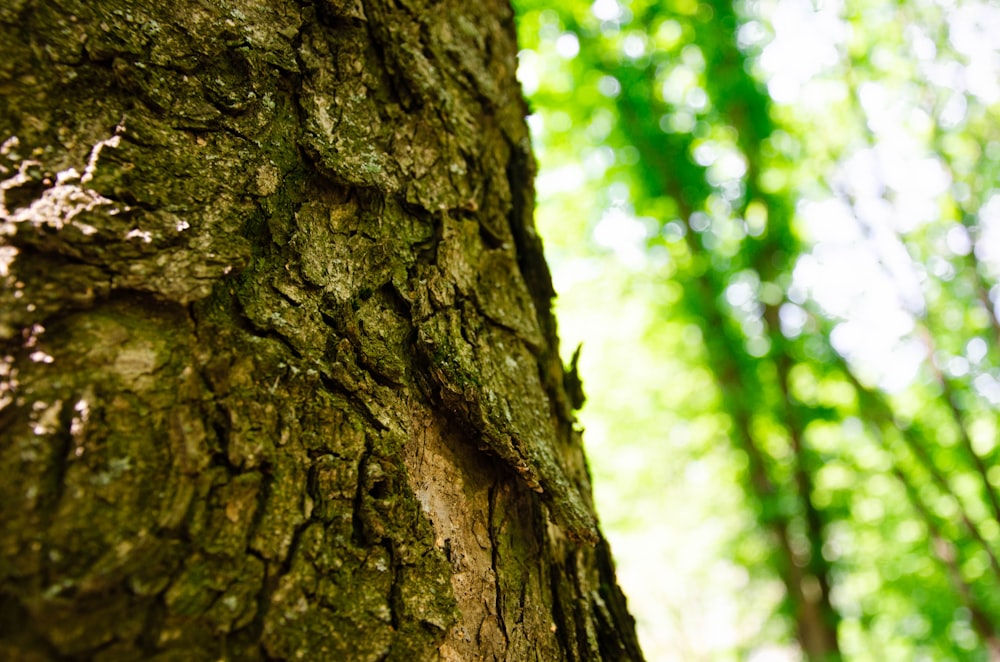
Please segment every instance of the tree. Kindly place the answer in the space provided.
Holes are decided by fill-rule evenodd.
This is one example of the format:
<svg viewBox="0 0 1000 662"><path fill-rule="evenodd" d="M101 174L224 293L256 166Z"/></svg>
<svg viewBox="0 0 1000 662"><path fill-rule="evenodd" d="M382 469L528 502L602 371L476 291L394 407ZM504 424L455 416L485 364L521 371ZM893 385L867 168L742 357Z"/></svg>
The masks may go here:
<svg viewBox="0 0 1000 662"><path fill-rule="evenodd" d="M572 412L579 399L558 357L550 278L533 225L532 159L516 71L512 13L506 2L262 2L12 1L0 6L0 129L2 133L0 363L0 550L0 655L5 659L357 659L641 659L606 543L597 529L584 457Z"/></svg>

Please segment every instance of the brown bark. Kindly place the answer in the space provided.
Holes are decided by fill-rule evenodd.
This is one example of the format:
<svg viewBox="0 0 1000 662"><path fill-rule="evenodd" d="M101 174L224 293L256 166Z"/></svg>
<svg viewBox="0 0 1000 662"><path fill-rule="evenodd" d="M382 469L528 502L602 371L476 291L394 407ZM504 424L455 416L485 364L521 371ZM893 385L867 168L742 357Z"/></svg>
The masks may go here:
<svg viewBox="0 0 1000 662"><path fill-rule="evenodd" d="M515 68L516 47L510 7L504 2L370 0L197 2L13 0L0 5L0 157L3 197L0 212L0 473L0 659L612 660L641 658L607 548L596 529L586 467L558 357L550 279L533 226L532 160Z"/></svg>

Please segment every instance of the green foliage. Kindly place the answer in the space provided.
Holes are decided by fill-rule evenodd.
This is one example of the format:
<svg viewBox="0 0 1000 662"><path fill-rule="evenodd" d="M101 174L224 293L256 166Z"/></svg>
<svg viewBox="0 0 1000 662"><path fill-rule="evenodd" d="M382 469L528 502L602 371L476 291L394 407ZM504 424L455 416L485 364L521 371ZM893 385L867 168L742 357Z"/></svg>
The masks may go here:
<svg viewBox="0 0 1000 662"><path fill-rule="evenodd" d="M554 268L565 346L584 342L580 365L589 399L582 413L598 499L650 658L727 659L767 652L818 659L983 659L1000 651L1000 566L997 561L1000 511L996 405L1000 404L997 299L1000 294L1000 199L994 187L1000 172L1000 56L994 43L1000 11L983 2L845 0L841 3L802 3L791 0L563 1L560 5L520 0L521 76L530 99L539 161L539 221Z"/></svg>

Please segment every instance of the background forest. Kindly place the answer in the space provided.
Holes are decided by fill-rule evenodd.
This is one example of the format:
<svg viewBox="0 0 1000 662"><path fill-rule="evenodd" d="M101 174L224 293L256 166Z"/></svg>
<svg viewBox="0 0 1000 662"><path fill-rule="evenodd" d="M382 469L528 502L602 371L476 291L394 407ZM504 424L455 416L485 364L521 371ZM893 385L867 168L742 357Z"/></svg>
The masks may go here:
<svg viewBox="0 0 1000 662"><path fill-rule="evenodd" d="M973 660L1000 659L1000 450L997 443L1000 241L1000 12L995 3L963 0L601 0L519 1L520 77L530 99L540 173L538 218L559 291L558 309L566 359L582 341L579 365L589 400L581 416L600 508L648 657L653 660Z"/></svg>

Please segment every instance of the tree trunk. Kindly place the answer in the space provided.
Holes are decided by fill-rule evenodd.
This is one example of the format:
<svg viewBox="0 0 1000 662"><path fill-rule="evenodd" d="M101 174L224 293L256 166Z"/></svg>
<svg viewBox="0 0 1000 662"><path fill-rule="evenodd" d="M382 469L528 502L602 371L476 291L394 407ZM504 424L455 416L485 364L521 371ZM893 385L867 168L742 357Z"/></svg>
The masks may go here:
<svg viewBox="0 0 1000 662"><path fill-rule="evenodd" d="M0 658L7 660L280 660L615 660L641 657L607 548L594 522L587 472L558 355L549 276L533 226L533 165L516 71L512 10L502 0L226 0L5 0L0 7L0 240L0 476Z"/></svg>

